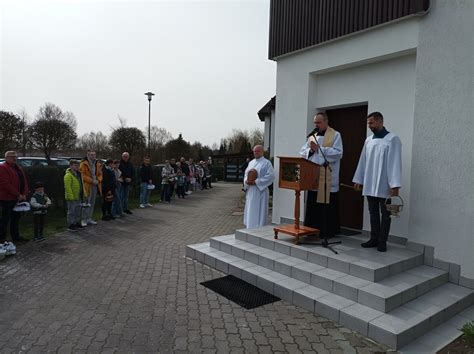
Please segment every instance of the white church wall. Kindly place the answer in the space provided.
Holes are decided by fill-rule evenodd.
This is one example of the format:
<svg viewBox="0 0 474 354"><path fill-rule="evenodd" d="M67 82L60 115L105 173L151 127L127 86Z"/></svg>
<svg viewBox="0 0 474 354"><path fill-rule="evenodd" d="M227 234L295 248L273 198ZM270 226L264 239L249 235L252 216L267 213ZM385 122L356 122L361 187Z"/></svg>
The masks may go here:
<svg viewBox="0 0 474 354"><path fill-rule="evenodd" d="M416 55L407 55L399 58L320 75L312 75L314 93L310 97L310 103L313 113L322 108L328 109L342 105L357 105L362 102L368 102L368 112L379 111L384 115L385 125L389 131L400 136L403 145L402 152L402 187L401 194L405 199L404 211L400 219L394 219L392 223L391 234L406 237L408 233L408 227L410 208L409 204L410 186L414 106L415 67ZM370 223L367 205L364 204L364 230L370 230ZM308 119L308 124L312 124L312 119ZM372 133L369 129L366 134L371 135Z"/></svg>
<svg viewBox="0 0 474 354"><path fill-rule="evenodd" d="M314 85L313 73L321 74L346 69L380 61L384 61L414 53L418 43L418 17L412 17L404 20L347 37L287 56L278 59L277 68L277 97L275 122L275 143L274 156L297 156L299 150L308 130L315 108L313 101ZM281 217L292 217L294 208L294 195L292 191L279 189L276 181L274 189L272 222L278 223ZM278 171L279 166L278 159L275 157L275 170ZM385 83L392 87L396 84Z"/></svg>
<svg viewBox="0 0 474 354"><path fill-rule="evenodd" d="M462 0L432 0L430 13L420 21L420 40L417 57L416 73L415 115L412 171L411 216L409 232L411 240L435 246L435 258L461 265L461 275L474 279L474 122L473 118L474 106L474 42L472 36L474 32L474 1Z"/></svg>
<svg viewBox="0 0 474 354"><path fill-rule="evenodd" d="M274 157L275 139L275 127L276 121L275 114L275 110L271 110L270 132L270 157Z"/></svg>
<svg viewBox="0 0 474 354"><path fill-rule="evenodd" d="M270 137L271 127L270 116L266 116L265 118L264 125L264 149L266 152L269 148L271 143L270 142Z"/></svg>

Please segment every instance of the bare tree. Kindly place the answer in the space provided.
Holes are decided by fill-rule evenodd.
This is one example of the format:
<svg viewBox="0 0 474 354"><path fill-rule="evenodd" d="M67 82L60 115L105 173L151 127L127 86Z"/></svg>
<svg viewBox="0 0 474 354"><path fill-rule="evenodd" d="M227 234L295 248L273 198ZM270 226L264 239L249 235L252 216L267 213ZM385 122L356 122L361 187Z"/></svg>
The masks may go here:
<svg viewBox="0 0 474 354"><path fill-rule="evenodd" d="M58 106L51 103L47 103L39 109L36 119L29 128L30 141L33 148L40 150L44 153L45 157L49 160L52 153L62 150L74 147L76 144L77 135L75 131L76 122L73 114L68 112L66 115Z"/></svg>
<svg viewBox="0 0 474 354"><path fill-rule="evenodd" d="M83 135L78 139L78 148L85 151L89 150L93 150L102 153L110 151L109 141L108 137L100 131L98 132L90 132Z"/></svg>
<svg viewBox="0 0 474 354"><path fill-rule="evenodd" d="M127 151L131 155L140 151L144 149L146 145L146 140L145 136L142 131L137 128L133 127L119 127L121 128L114 129L111 135L109 140L109 144L118 152L122 152Z"/></svg>
<svg viewBox="0 0 474 354"><path fill-rule="evenodd" d="M10 112L0 111L0 151L3 152L7 150L20 148L22 144L23 133L25 127L25 123L20 116L14 114Z"/></svg>
<svg viewBox="0 0 474 354"><path fill-rule="evenodd" d="M167 143L173 139L173 137L171 133L164 128L160 128L156 126L151 126L150 129L150 149L153 150L157 150L163 148L166 144ZM149 135L148 134L148 127L146 127L143 131L145 136Z"/></svg>
<svg viewBox="0 0 474 354"><path fill-rule="evenodd" d="M31 144L29 142L29 131L28 127L30 123L31 118L30 117L26 110L23 107L18 113L18 115L21 119L23 123L23 127L22 132L20 149L23 156L27 156L26 155L27 150Z"/></svg>
<svg viewBox="0 0 474 354"><path fill-rule="evenodd" d="M262 129L256 128L249 132L249 141L252 147L256 145L263 145L264 141L264 133Z"/></svg>
<svg viewBox="0 0 474 354"><path fill-rule="evenodd" d="M227 138L221 139L220 145L219 150L218 148L219 153L246 153L251 152L253 146L263 144L263 130L256 128L250 131L239 129L233 129Z"/></svg>

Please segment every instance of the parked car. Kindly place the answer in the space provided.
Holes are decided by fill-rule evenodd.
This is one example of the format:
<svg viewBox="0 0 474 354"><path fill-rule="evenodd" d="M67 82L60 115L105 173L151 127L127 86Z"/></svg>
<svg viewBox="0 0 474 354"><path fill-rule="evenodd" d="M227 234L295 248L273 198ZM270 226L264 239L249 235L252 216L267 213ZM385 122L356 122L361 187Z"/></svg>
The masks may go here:
<svg viewBox="0 0 474 354"><path fill-rule="evenodd" d="M17 158L17 163L22 167L30 167L47 166L68 167L70 162L66 159L58 158L52 158L51 157L49 165L47 159L43 157L23 157L21 156ZM0 163L5 161L4 159L0 159Z"/></svg>
<svg viewBox="0 0 474 354"><path fill-rule="evenodd" d="M50 161L50 165L67 168L68 166L69 168L69 161L68 159L60 158L51 158Z"/></svg>

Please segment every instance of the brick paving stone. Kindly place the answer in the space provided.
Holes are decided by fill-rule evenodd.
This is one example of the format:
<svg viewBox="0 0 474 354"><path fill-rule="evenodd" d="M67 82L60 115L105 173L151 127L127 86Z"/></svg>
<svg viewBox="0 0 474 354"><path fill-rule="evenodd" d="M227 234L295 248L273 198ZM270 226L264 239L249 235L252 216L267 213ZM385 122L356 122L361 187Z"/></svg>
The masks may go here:
<svg viewBox="0 0 474 354"><path fill-rule="evenodd" d="M47 351L63 353L153 352L220 353L266 353L315 351L323 354L329 350L351 352L384 352L387 348L333 322L283 301L248 310L201 286L200 282L223 276L219 271L184 257L186 245L207 241L210 237L229 234L242 226L242 216L231 215L241 204L240 184L217 183L213 189L191 194L186 200L173 200L171 204L158 204L112 222L103 222L74 234L64 232L51 236L43 243L19 245L17 255L0 260L0 352L34 352Z"/></svg>

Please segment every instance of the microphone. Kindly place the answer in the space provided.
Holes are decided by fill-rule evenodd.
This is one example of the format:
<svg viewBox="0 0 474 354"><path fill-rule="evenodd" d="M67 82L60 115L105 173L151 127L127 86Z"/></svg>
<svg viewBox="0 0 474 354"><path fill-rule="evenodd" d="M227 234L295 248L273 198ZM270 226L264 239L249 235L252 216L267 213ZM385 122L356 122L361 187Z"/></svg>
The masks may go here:
<svg viewBox="0 0 474 354"><path fill-rule="evenodd" d="M306 138L308 138L314 135L314 134L319 132L319 128L317 127L315 127L307 136Z"/></svg>

